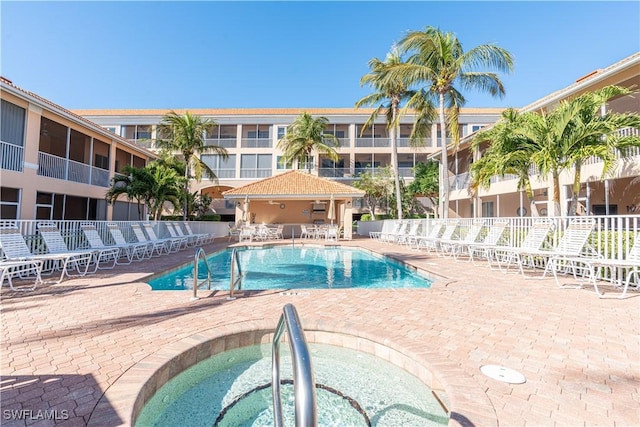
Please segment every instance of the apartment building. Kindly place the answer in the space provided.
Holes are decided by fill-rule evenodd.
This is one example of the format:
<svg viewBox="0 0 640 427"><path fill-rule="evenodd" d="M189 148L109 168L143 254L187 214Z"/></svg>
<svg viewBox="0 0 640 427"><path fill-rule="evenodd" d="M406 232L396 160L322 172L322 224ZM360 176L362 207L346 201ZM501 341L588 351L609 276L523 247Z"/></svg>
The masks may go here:
<svg viewBox="0 0 640 427"><path fill-rule="evenodd" d="M234 202L222 199L221 192L241 186L294 169L311 170L313 174L350 185L360 172L369 171L376 174L376 168L391 164L390 138L383 120L365 129L364 125L371 113L370 109L288 108L284 109L191 109L190 113L213 120L218 124L206 138L206 143L226 147L230 156L226 159L210 154L201 154L202 160L214 170L218 178L217 182L205 179L199 183L193 182L191 190L212 194L216 200L213 206L216 211L227 219L236 212ZM336 149L341 159L335 161L316 153L304 162L289 164L281 162L282 153L277 147L278 141L285 133L287 128L304 111L316 117L323 116L330 121L325 133L334 135L340 141ZM76 110L75 113L84 117L135 144L154 150L157 127L168 110ZM408 115L403 118L397 142L399 173L407 182L413 179L412 169L417 163L426 161L428 156L440 150L439 126L434 123L430 137L425 140L420 147L410 147L409 138L414 117ZM489 108L469 108L462 110L459 122L459 135L463 137L495 122L503 109ZM354 213L363 212L361 200L354 200ZM185 110L175 110L180 114Z"/></svg>
<svg viewBox="0 0 640 427"><path fill-rule="evenodd" d="M108 205L104 199L111 180L125 165L140 167L157 157L154 153L113 133L62 107L31 92L20 88L5 78L0 78L1 117L0 166L0 220L138 220L137 205L125 200Z"/></svg>
<svg viewBox="0 0 640 427"><path fill-rule="evenodd" d="M450 186L449 217L488 217L545 216L553 212L552 197L553 193L552 176L541 177L536 170L531 171L531 182L534 192L533 200L528 200L523 191L517 189L517 176L494 177L489 188L480 188L476 195L469 192L469 166L481 157L486 145L473 152L470 147L474 135L469 135L461 140L457 150L449 148L448 171ZM640 214L640 145L631 158L620 159L615 170L603 178L603 163L595 157L590 159L582 166L581 173L582 186L579 196L582 214L607 215ZM521 111L550 111L562 101L610 85L615 85L640 90L640 52L603 69L596 70L578 79L571 85L542 98L522 108ZM640 92L629 96L619 97L602 106L602 113L611 112L621 113L630 112L640 113ZM571 195L574 171L569 169L560 176L560 200L562 215L567 213ZM638 129L623 129L623 134L639 136ZM437 160L441 156L437 153L431 156Z"/></svg>

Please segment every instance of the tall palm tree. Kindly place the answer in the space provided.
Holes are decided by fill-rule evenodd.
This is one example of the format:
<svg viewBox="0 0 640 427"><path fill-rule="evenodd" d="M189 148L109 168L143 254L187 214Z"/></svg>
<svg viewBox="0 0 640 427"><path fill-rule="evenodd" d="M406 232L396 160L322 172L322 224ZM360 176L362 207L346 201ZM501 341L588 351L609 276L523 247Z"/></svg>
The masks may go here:
<svg viewBox="0 0 640 427"><path fill-rule="evenodd" d="M160 162L152 162L146 167L151 175L153 184L150 192L150 196L147 201L150 210L155 220L159 220L165 203L170 203L174 208L178 208L180 204L181 189L184 178L180 176L176 170Z"/></svg>
<svg viewBox="0 0 640 427"><path fill-rule="evenodd" d="M282 162L289 163L297 160L298 164L307 163L308 172L311 172L311 163L309 159L311 155L314 151L328 156L331 160L335 161L339 160L339 156L334 147L338 145L338 140L334 135L325 133L325 129L330 121L325 117L319 117L315 118L307 112L302 112L287 129L286 133L278 142L277 147L283 151Z"/></svg>
<svg viewBox="0 0 640 427"><path fill-rule="evenodd" d="M377 105L363 127L363 131L374 124L379 115L383 114L386 119L386 125L389 132L391 149L391 166L394 178L396 201L396 207L399 219L403 219L402 200L402 195L398 165L397 135L401 118L410 106L415 108L418 112L417 119L412 131L412 142L424 135L424 128L429 127L434 116L432 106L426 100L423 92L411 90L397 70L403 62L398 50L394 48L387 55L384 61L374 58L369 61L370 72L361 78L361 85L369 85L376 91L364 97L355 103L356 109L365 106L373 106ZM406 106L401 109L402 101L406 101Z"/></svg>
<svg viewBox="0 0 640 427"><path fill-rule="evenodd" d="M509 52L494 45L486 44L475 47L465 52L458 38L452 32L443 32L438 28L426 27L424 31L411 31L398 43L401 51L411 53L402 69L403 76L409 83L426 85L427 91L437 99L439 107L439 118L441 137L441 159L443 170L442 184L443 192L443 210L444 218L448 218L449 200L449 191L447 145L447 128L453 132L452 138L456 145L458 138L458 111L465 103L465 99L461 93L454 85L458 85L462 89L474 89L487 92L493 96L503 96L505 91L502 83L495 72L476 70L485 69L507 72L513 69L513 58Z"/></svg>
<svg viewBox="0 0 640 427"><path fill-rule="evenodd" d="M612 170L619 155L625 157L632 147L640 147L640 139L636 136L620 136L619 131L625 128L640 128L640 117L637 113L628 114L610 113L601 115L601 107L612 98L630 94L629 90L619 87L611 86L562 102L550 112L529 112L519 113L513 109L503 112L503 120L488 130L480 132L473 142L474 148L482 141L490 141L490 145L480 160L472 165L472 188L479 185L488 187L492 176L513 173L518 174L521 184L531 197L529 172L532 167L537 168L542 177L552 176L553 215L561 215L560 198L560 175L564 170L574 169L570 215L575 214L581 181L580 168L589 157L596 157L603 161L603 177Z"/></svg>
<svg viewBox="0 0 640 427"><path fill-rule="evenodd" d="M207 153L214 153L226 159L228 155L227 150L223 147L215 145L206 145L205 141L206 133L217 125L214 121L190 114L187 110L182 116L172 111L164 116L158 128L158 146L171 152L179 152L186 164L184 190L185 194L189 193L189 181L192 176L199 182L203 175L215 180L217 179L214 171L201 160L198 154ZM186 220L187 207L185 198L185 204L182 217Z"/></svg>
<svg viewBox="0 0 640 427"><path fill-rule="evenodd" d="M603 162L602 176L605 177L613 171L619 157L624 158L630 156L632 147L640 147L640 137L633 135L622 135L621 130L627 128L640 129L640 116L636 113L601 113L602 106L612 99L617 97L629 95L633 92L629 89L617 86L608 86L599 90L586 93L561 105L559 109L575 116L573 124L564 138L566 154L574 169L574 175L569 215L574 216L577 209L579 192L581 185L581 167L588 158L595 157Z"/></svg>

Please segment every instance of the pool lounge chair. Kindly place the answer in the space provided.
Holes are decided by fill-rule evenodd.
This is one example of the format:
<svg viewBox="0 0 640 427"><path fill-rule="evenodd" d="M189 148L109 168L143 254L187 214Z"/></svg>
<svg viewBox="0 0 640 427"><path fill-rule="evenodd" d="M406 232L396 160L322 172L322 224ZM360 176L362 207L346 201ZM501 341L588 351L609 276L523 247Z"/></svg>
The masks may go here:
<svg viewBox="0 0 640 427"><path fill-rule="evenodd" d="M418 229L420 228L421 222L418 220L414 220L416 221L412 221L408 231L407 231L403 234L399 234L396 239L396 243L400 244L405 245L405 246L409 244L409 238L412 236L416 236L418 233Z"/></svg>
<svg viewBox="0 0 640 427"><path fill-rule="evenodd" d="M37 285L42 283L41 274L43 265L43 261L39 260L25 260L21 261L0 261L0 286L3 286L5 278L9 286L12 291L31 291L36 289ZM15 277L26 278L31 276L34 276L34 284L30 287L14 287L12 279Z"/></svg>
<svg viewBox="0 0 640 427"><path fill-rule="evenodd" d="M127 265L131 263L132 259L131 255L132 253L130 245L106 245L102 239L95 225L91 223L82 223L80 227L90 247L95 250L117 249L118 251L114 265Z"/></svg>
<svg viewBox="0 0 640 427"><path fill-rule="evenodd" d="M55 224L50 222L39 222L37 225L38 232L42 237L47 247L49 253L61 253L59 254L74 253L80 255L88 253L92 254L92 260L94 267L91 272L95 273L102 264L103 268L113 268L119 249L107 249L69 250L67 245L59 230ZM104 263L112 263L110 267L104 267Z"/></svg>
<svg viewBox="0 0 640 427"><path fill-rule="evenodd" d="M183 224L187 233L188 237L190 235L197 236L201 239L199 244L210 244L213 240L215 236L214 234L210 233L194 233L189 223L188 222L184 222Z"/></svg>
<svg viewBox="0 0 640 427"><path fill-rule="evenodd" d="M469 245L474 245L484 225L484 222L480 220L474 220L468 228L464 237L460 239L441 240L439 245L441 249L441 254L445 254L446 252L455 259L464 252L466 252Z"/></svg>
<svg viewBox="0 0 640 427"><path fill-rule="evenodd" d="M446 224L441 236L436 238L424 237L419 240L418 245L418 249L423 248L430 252L433 248L437 255L441 249L440 242L447 242L451 241L458 228L459 222L457 221L450 221L446 223Z"/></svg>
<svg viewBox="0 0 640 427"><path fill-rule="evenodd" d="M135 223L131 223L131 228L138 242L147 244L147 254L149 258L155 256L159 256L169 253L169 242L165 240L152 240L147 237L139 224Z"/></svg>
<svg viewBox="0 0 640 427"><path fill-rule="evenodd" d="M610 270L613 276L614 269L619 275L618 285L613 285L622 289L622 293L617 298L624 298L631 283L631 278L635 276L636 280L636 289L640 284L640 231L634 236L634 242L624 259L612 259L585 257L566 257L563 259L554 259L550 262L554 263L563 261L571 267L576 278L576 268L583 265L582 269L588 273L588 281L592 284L597 295L601 298L605 296L600 290L597 283L600 278L600 271ZM567 287L560 284L555 266L551 266L557 284L561 287ZM581 280L577 288L581 288L583 283ZM624 273L625 269L627 272L626 277Z"/></svg>
<svg viewBox="0 0 640 427"><path fill-rule="evenodd" d="M0 245L3 251L7 261L42 261L52 273L55 271L60 271L60 277L53 283L60 283L65 277L73 277L84 276L87 272L92 259L92 253L60 253L32 254L17 226L9 225L0 228ZM73 269L77 270L77 274L73 274L69 271Z"/></svg>
<svg viewBox="0 0 640 427"><path fill-rule="evenodd" d="M400 226L394 228L391 233L382 233L379 240L384 242L391 243L395 243L400 237L405 235L408 227L408 222L403 221L398 223Z"/></svg>
<svg viewBox="0 0 640 427"><path fill-rule="evenodd" d="M148 251L148 244L139 242L128 242L117 224L113 223L108 223L107 228L116 245L122 247L127 251L129 260L134 261L132 260L141 261L150 258L151 256Z"/></svg>
<svg viewBox="0 0 640 427"><path fill-rule="evenodd" d="M540 250L554 226L553 222L548 219L542 219L538 218L530 227L520 246L511 246L507 245L501 246L497 246L491 251L490 256L487 260L489 264L490 268L494 269L493 265L493 261L495 261L500 271L507 272L512 262L519 266L521 272L524 277L523 267L527 258L527 253ZM503 264L506 268L503 270Z"/></svg>
<svg viewBox="0 0 640 427"><path fill-rule="evenodd" d="M158 238L154 230L152 225L149 223L144 223L142 226L151 241L164 241L167 246L168 253L175 253L179 251L184 245L186 248L186 239L177 237L162 238Z"/></svg>
<svg viewBox="0 0 640 427"><path fill-rule="evenodd" d="M491 225L484 239L480 242L469 243L465 244L469 259L471 262L475 262L474 256L476 253L481 254L482 257L488 260L492 258L492 251L496 248L510 221L506 220L496 219Z"/></svg>
<svg viewBox="0 0 640 427"><path fill-rule="evenodd" d="M169 233L172 238L179 238L183 239L182 247L193 247L197 245L200 240L198 236L187 236L183 233L181 228L170 222L166 222L165 225Z"/></svg>
<svg viewBox="0 0 640 427"><path fill-rule="evenodd" d="M434 240L438 238L442 229L443 223L441 220L436 220L426 224L431 226L431 227L426 235L421 235L416 233L415 235L408 235L406 240L409 247L413 249L419 249L419 244L420 240ZM423 227L423 232L427 231Z"/></svg>

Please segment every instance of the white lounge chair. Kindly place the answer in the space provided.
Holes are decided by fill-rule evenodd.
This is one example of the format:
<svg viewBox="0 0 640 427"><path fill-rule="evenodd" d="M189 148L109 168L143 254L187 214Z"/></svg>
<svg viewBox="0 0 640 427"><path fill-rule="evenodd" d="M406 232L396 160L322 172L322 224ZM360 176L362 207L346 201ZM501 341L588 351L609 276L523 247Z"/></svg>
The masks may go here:
<svg viewBox="0 0 640 427"><path fill-rule="evenodd" d="M460 239L453 239L440 241L441 254L447 253L457 259L463 252L467 252L469 246L475 244L478 237L484 225L484 223L480 220L474 220L469 227L468 227L464 237Z"/></svg>
<svg viewBox="0 0 640 427"><path fill-rule="evenodd" d="M619 281L617 286L622 288L622 292L618 298L624 298L631 282L631 278L635 276L637 285L635 286L640 286L640 232L635 235L633 245L630 247L625 259L613 259L582 257L565 257L561 259L551 261L554 263L563 261L569 265L576 276L576 270L580 265L588 274L588 281L592 284L597 295L602 298L604 295L598 287L598 280L601 279L600 272L609 269L613 277L614 269L620 274ZM553 268L554 277L558 286L565 287L560 284L555 268ZM626 278L623 270L627 271ZM578 287L582 287L582 280Z"/></svg>
<svg viewBox="0 0 640 427"><path fill-rule="evenodd" d="M176 237L162 238L158 238L154 230L152 225L148 223L144 223L142 226L151 241L164 241L167 246L168 253L175 253L179 251L184 245L186 247L187 240L184 238Z"/></svg>
<svg viewBox="0 0 640 427"><path fill-rule="evenodd" d="M200 243L198 244L210 244L213 240L215 236L211 233L194 233L189 223L188 222L184 222L183 224L187 233L187 236L196 236L200 239Z"/></svg>
<svg viewBox="0 0 640 427"><path fill-rule="evenodd" d="M80 227L90 247L95 250L118 249L118 254L114 264L123 265L127 265L132 262L131 251L131 245L106 245L102 239L95 225L90 223L82 223ZM126 261L119 261L123 259Z"/></svg>
<svg viewBox="0 0 640 427"><path fill-rule="evenodd" d="M136 243L127 241L117 224L113 223L108 223L107 228L117 246L124 247L128 253L128 257L132 262L133 260L140 261L150 258L151 256L148 251L148 247L147 243L136 242Z"/></svg>
<svg viewBox="0 0 640 427"><path fill-rule="evenodd" d="M469 243L465 245L468 252L469 259L471 262L475 262L474 254L478 253L489 261L493 256L493 252L498 246L500 240L509 223L509 220L495 219L491 225L485 237L481 242Z"/></svg>
<svg viewBox="0 0 640 427"><path fill-rule="evenodd" d="M71 277L84 276L87 272L92 259L92 253L62 253L32 254L18 228L12 225L8 225L0 228L0 246L1 246L7 261L31 261L38 260L47 263L47 268L52 271L60 271L60 278L53 283L60 283L65 277ZM70 269L75 269L78 274L71 274Z"/></svg>
<svg viewBox="0 0 640 427"><path fill-rule="evenodd" d="M150 240L144 233L141 226L136 223L132 223L131 228L139 243L147 243L147 253L148 257L159 256L169 253L169 242L164 240Z"/></svg>
<svg viewBox="0 0 640 427"><path fill-rule="evenodd" d="M169 222L166 222L165 225L169 233L172 238L181 238L185 241L182 244L183 247L193 247L197 245L200 239L196 236L187 236L183 233L181 228L173 223Z"/></svg>
<svg viewBox="0 0 640 427"><path fill-rule="evenodd" d="M49 253L66 254L76 254L80 256L88 253L92 255L92 261L94 265L92 272L96 272L102 265L102 268L113 268L118 255L119 249L107 249L69 250L67 245L59 230L55 224L50 222L40 222L37 224L38 232L42 237L47 247ZM104 267L104 263L112 263L110 267Z"/></svg>
<svg viewBox="0 0 640 427"><path fill-rule="evenodd" d="M520 246L497 246L492 250L491 257L488 258L489 265L493 270L493 260L496 261L499 270L507 272L512 262L519 266L520 272L524 277L524 268L525 262L529 253L539 251L543 245L554 225L552 221L548 219L536 219L529 229ZM504 263L505 270L502 269Z"/></svg>
<svg viewBox="0 0 640 427"><path fill-rule="evenodd" d="M41 274L43 264L43 260L25 260L21 261L0 261L0 286L4 284L5 278L11 290L16 291L31 291L35 289L37 285L42 283ZM24 278L34 276L34 284L30 287L22 287L18 288L14 286L12 279L16 277Z"/></svg>

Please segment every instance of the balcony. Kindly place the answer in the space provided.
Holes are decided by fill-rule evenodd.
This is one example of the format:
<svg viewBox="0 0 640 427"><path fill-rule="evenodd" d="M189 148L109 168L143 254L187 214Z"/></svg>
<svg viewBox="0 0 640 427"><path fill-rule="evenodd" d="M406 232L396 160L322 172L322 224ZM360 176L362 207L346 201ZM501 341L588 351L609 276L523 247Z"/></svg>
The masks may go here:
<svg viewBox="0 0 640 427"><path fill-rule="evenodd" d="M340 138L337 138L338 145L334 147L339 148L346 148L350 146L350 142L348 137L344 137ZM335 140L331 140L325 137L324 142L328 145L333 146Z"/></svg>
<svg viewBox="0 0 640 427"><path fill-rule="evenodd" d="M15 171L19 172L23 172L24 162L24 148L21 146L19 146L2 141L0 144L0 164L2 169Z"/></svg>
<svg viewBox="0 0 640 427"><path fill-rule="evenodd" d="M355 142L355 146L361 148L359 147L370 148L385 148L390 146L390 139L382 137L362 137L360 138L356 138Z"/></svg>
<svg viewBox="0 0 640 427"><path fill-rule="evenodd" d="M243 138L241 142L241 148L272 148L272 142L271 138Z"/></svg>
<svg viewBox="0 0 640 427"><path fill-rule="evenodd" d="M449 179L450 191L466 189L469 185L469 173L464 173L458 175L450 176Z"/></svg>
<svg viewBox="0 0 640 427"><path fill-rule="evenodd" d="M270 168L264 168L260 169L248 169L240 170L240 178L264 178L272 176L272 169Z"/></svg>
<svg viewBox="0 0 640 427"><path fill-rule="evenodd" d="M237 144L237 140L236 137L222 137L218 138L208 138L204 141L206 146L217 146L225 148L236 148Z"/></svg>
<svg viewBox="0 0 640 427"><path fill-rule="evenodd" d="M350 175L350 171L349 168L319 168L318 172L319 176L323 177L332 178L343 178Z"/></svg>
<svg viewBox="0 0 640 427"><path fill-rule="evenodd" d="M38 175L55 179L70 181L103 187L109 187L109 171L98 168L82 163L41 152L38 152Z"/></svg>
<svg viewBox="0 0 640 427"><path fill-rule="evenodd" d="M220 169L214 170L215 173L218 179L231 179L235 178L235 176L236 172L234 168L230 168L226 169Z"/></svg>

